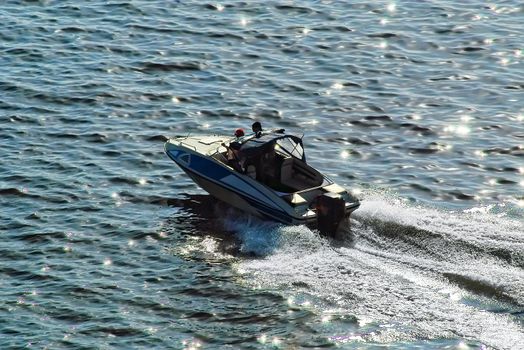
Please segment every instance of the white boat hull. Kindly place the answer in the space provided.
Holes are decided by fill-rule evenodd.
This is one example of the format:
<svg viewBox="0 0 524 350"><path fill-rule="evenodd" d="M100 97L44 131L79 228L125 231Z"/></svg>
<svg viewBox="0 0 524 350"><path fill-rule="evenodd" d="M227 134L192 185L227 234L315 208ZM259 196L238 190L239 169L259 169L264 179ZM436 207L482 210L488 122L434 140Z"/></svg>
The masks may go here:
<svg viewBox="0 0 524 350"><path fill-rule="evenodd" d="M241 210L256 216L273 220L287 224L310 224L316 222L316 211L307 206L311 203L303 202L301 206L294 205L290 199L293 193L281 193L267 186L244 174L237 172L230 167L209 155L209 150L219 147L223 139L219 137L207 137L201 148L197 138L170 139L165 143L165 153L203 189L213 196ZM359 207L358 201L357 201L352 203L346 203L346 216ZM310 189L321 193L323 188ZM327 185L336 186L330 179Z"/></svg>

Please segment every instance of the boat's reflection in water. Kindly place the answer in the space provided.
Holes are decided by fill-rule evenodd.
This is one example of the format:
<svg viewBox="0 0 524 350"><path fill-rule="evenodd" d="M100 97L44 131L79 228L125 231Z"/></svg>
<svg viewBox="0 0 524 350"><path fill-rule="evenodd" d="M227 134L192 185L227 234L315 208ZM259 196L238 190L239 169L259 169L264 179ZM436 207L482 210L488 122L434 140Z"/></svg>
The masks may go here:
<svg viewBox="0 0 524 350"><path fill-rule="evenodd" d="M243 251L244 241L257 235L263 240L267 241L268 237L279 234L279 229L283 225L273 222L268 222L234 208L210 195L185 194L177 198L155 198L150 203L171 206L174 212L165 221L163 229L182 236L189 235L203 239L210 238L216 243L215 249L223 253L234 255L259 255L252 251ZM271 252L265 249L264 255Z"/></svg>

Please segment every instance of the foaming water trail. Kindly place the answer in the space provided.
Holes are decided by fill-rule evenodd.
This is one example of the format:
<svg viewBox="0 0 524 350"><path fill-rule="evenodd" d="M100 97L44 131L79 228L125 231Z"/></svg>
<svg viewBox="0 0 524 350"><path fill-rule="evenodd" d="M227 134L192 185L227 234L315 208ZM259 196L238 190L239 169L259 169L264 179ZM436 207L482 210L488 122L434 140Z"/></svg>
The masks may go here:
<svg viewBox="0 0 524 350"><path fill-rule="evenodd" d="M519 221L475 212L448 212L430 208L406 206L396 199L375 195L364 201L354 220L352 229L356 239L353 246L335 248L313 231L301 226L247 229L238 237L249 247L251 238L263 232L258 238L271 243L272 252L264 251L263 258L243 261L238 264L238 270L250 277L251 283L279 291L292 300L306 295L320 315L335 314L356 317L358 328L348 327L332 338L335 343L350 343L364 341L384 343L454 338L474 340L495 348L515 349L524 347L524 332L518 317L524 307L524 276L522 268L524 233Z"/></svg>
<svg viewBox="0 0 524 350"><path fill-rule="evenodd" d="M304 226L285 226L281 224L269 221L264 221L255 217L243 214L239 214L237 210L232 209L225 215L223 223L226 230L234 232L237 239L240 245L239 249L240 253L262 257L290 248L296 249L296 244L299 244L312 247L323 242L319 239L318 233L310 230ZM287 243L293 242L292 246Z"/></svg>
<svg viewBox="0 0 524 350"><path fill-rule="evenodd" d="M224 224L227 229L235 232L235 236L240 242L240 252L244 254L251 254L257 256L265 256L274 252L274 250L279 246L279 226L273 223L264 223L250 216L241 216L237 218L230 216L225 219Z"/></svg>

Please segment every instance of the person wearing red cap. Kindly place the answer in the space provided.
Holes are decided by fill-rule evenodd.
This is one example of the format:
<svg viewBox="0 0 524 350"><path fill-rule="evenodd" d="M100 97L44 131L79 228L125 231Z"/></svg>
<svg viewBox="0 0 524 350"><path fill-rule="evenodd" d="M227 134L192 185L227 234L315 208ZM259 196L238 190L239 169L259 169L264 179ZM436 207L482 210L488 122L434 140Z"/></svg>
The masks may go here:
<svg viewBox="0 0 524 350"><path fill-rule="evenodd" d="M245 135L244 132L245 131L241 128L237 128L239 129L236 129L234 134L237 138L242 137Z"/></svg>

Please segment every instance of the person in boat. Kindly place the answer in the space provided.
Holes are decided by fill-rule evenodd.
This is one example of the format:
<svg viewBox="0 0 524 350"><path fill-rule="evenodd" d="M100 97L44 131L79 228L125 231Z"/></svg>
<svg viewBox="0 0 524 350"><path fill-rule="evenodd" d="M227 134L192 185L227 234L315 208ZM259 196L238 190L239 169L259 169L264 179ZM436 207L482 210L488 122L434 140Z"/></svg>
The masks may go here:
<svg viewBox="0 0 524 350"><path fill-rule="evenodd" d="M262 127L260 122L259 121L255 121L252 125L252 130L255 134L256 138L259 138L262 134Z"/></svg>
<svg viewBox="0 0 524 350"><path fill-rule="evenodd" d="M244 167L245 158L242 154L241 149L242 144L239 142L241 137L245 136L243 129L239 128L235 130L234 135L237 139L229 143L229 146L224 143L221 145L227 149L227 164L237 171L243 173L245 172Z"/></svg>
<svg viewBox="0 0 524 350"><path fill-rule="evenodd" d="M239 139L241 137L245 136L244 130L241 128L237 128L239 129L236 129L234 134L237 139Z"/></svg>
<svg viewBox="0 0 524 350"><path fill-rule="evenodd" d="M242 154L241 149L241 143L237 141L234 141L229 144L228 151L228 165L230 166L237 171L242 173L246 172L243 166L245 159Z"/></svg>

